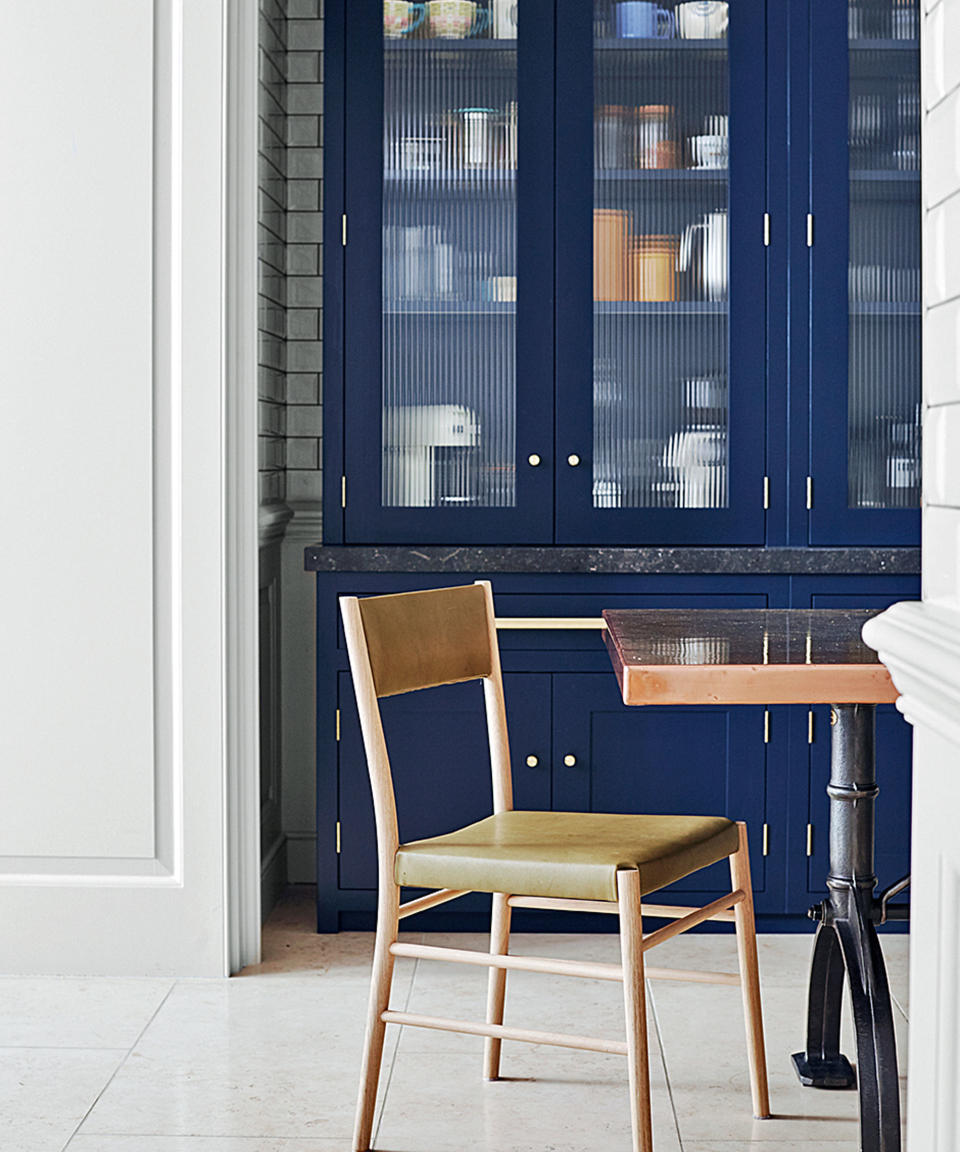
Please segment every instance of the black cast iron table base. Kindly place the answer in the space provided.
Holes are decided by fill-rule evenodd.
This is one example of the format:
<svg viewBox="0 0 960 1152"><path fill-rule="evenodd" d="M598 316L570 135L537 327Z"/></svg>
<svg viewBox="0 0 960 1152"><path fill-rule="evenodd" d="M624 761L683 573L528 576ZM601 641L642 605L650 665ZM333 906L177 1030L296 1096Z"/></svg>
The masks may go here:
<svg viewBox="0 0 960 1152"><path fill-rule="evenodd" d="M830 867L827 883L829 897L809 913L818 921L809 980L806 1050L791 1057L802 1084L819 1088L849 1088L859 1083L861 1152L900 1152L901 1143L898 1072L892 1007L885 967L875 926L886 914L886 900L873 896L878 881L874 871L874 808L878 790L875 777L874 736L875 706L870 704L842 704L832 706L831 779L827 790L830 798ZM839 1047L842 996L845 975L850 990L857 1044L857 1075Z"/></svg>

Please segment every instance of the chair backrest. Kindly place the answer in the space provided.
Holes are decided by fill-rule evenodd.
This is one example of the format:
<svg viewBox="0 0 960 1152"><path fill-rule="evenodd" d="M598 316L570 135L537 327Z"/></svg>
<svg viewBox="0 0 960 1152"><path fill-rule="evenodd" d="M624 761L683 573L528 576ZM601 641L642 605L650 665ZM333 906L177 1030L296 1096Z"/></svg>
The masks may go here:
<svg viewBox="0 0 960 1152"><path fill-rule="evenodd" d="M475 585L370 597L358 601L375 690L379 698L424 688L489 676L492 670L492 658L487 611L487 600L483 586Z"/></svg>
<svg viewBox="0 0 960 1152"><path fill-rule="evenodd" d="M379 707L381 697L475 679L483 680L495 812L512 808L512 787L502 679L491 586L486 580L471 585L364 598L340 597L340 604L376 815L381 888L392 884L393 858L399 843L393 782Z"/></svg>

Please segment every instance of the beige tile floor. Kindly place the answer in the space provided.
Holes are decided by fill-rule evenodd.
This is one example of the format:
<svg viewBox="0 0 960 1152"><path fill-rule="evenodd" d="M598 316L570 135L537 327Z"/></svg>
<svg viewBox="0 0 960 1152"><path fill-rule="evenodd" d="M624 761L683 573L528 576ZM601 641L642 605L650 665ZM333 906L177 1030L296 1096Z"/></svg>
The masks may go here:
<svg viewBox="0 0 960 1152"><path fill-rule="evenodd" d="M367 933L318 938L311 930L311 894L295 890L274 913L264 932L264 962L229 981L0 979L0 1149L7 1152L327 1152L349 1149L371 945ZM656 1152L856 1152L856 1094L805 1091L793 1077L788 1058L802 1036L809 935L761 936L760 954L774 1119L757 1123L751 1117L738 989L660 982L649 985L653 1109ZM622 1059L612 1056L505 1044L502 1082L487 1085L480 1079L480 1038L390 1027L374 1146L387 1152L614 1152L628 1149L629 1116ZM613 1035L621 1029L620 988L606 983L516 973L508 978L507 1023ZM486 973L457 966L399 961L393 1005L444 1015L482 1014ZM659 948L657 964L716 969L736 965L731 936L686 936ZM615 959L615 936L515 936L513 950ZM895 996L902 1068L906 1065L907 937L887 937L883 942ZM483 937L460 935L455 939L466 947L484 947ZM846 1051L854 1053L847 1024Z"/></svg>

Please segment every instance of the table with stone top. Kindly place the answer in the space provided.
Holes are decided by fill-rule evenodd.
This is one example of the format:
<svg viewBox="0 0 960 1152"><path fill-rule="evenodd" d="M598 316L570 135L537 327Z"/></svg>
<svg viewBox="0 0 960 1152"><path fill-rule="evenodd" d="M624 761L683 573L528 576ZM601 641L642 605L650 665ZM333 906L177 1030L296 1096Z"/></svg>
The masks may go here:
<svg viewBox="0 0 960 1152"><path fill-rule="evenodd" d="M876 704L895 701L897 693L887 670L861 638L861 628L876 611L816 609L718 610L629 609L604 611L606 642L626 705L706 704L766 705L827 703L831 705L830 864L826 882L828 897L809 911L818 923L811 962L805 1050L791 1057L803 1084L821 1088L859 1087L861 1149L865 1152L900 1152L899 1084L891 997L875 925L894 915L888 899L906 886L906 879L877 896L874 866L874 813L876 793L874 742ZM841 1006L845 974L851 995L857 1042L857 1077L839 1046Z"/></svg>

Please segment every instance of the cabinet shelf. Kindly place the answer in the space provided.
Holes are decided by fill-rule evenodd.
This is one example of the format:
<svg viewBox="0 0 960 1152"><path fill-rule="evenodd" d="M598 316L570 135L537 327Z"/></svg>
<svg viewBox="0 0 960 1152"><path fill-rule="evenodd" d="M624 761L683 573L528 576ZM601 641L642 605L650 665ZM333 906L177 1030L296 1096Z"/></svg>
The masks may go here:
<svg viewBox="0 0 960 1152"><path fill-rule="evenodd" d="M851 301L849 305L849 315L854 316L920 316L922 309L920 302L861 302Z"/></svg>
<svg viewBox="0 0 960 1152"><path fill-rule="evenodd" d="M384 303L382 315L516 315L516 301L392 301ZM632 301L594 301L595 313L601 315L727 315L728 305L724 302L700 301L676 301L662 302ZM865 308L897 307L901 308L920 307L908 305L861 305Z"/></svg>
<svg viewBox="0 0 960 1152"><path fill-rule="evenodd" d="M383 315L460 315L464 316L485 315L516 315L516 303L512 301L422 301L394 301L384 302Z"/></svg>
<svg viewBox="0 0 960 1152"><path fill-rule="evenodd" d="M860 39L851 39L848 43L849 51L856 53L879 52L886 52L902 54L919 53L919 42L914 39L886 39L864 38Z"/></svg>
<svg viewBox="0 0 960 1152"><path fill-rule="evenodd" d="M392 53L402 54L432 51L437 52L466 53L475 52L517 52L517 39L468 37L462 38L422 37L410 39L404 38L384 39L384 52L387 57Z"/></svg>
<svg viewBox="0 0 960 1152"><path fill-rule="evenodd" d="M723 38L710 39L654 38L608 38L594 40L594 50L602 52L634 52L641 51L648 52L695 53L701 55L727 56L727 40Z"/></svg>
<svg viewBox="0 0 960 1152"><path fill-rule="evenodd" d="M475 195L479 196L502 195L504 189L516 183L516 169L478 168L472 169L422 170L408 169L384 170L384 185L389 185L392 193L405 192L419 197L428 188L432 194L439 192Z"/></svg>
<svg viewBox="0 0 960 1152"><path fill-rule="evenodd" d="M594 301L594 314L605 315L681 315L685 314L696 315L710 315L725 316L729 310L726 302L700 301L680 301L658 302L632 301Z"/></svg>
<svg viewBox="0 0 960 1152"><path fill-rule="evenodd" d="M704 182L725 182L729 179L728 168L718 168L636 169L595 169L595 180L640 182L647 181L659 181L702 184Z"/></svg>
<svg viewBox="0 0 960 1152"><path fill-rule="evenodd" d="M881 183L918 184L920 180L920 170L878 169L853 169L850 173L850 183L860 182L869 183Z"/></svg>

